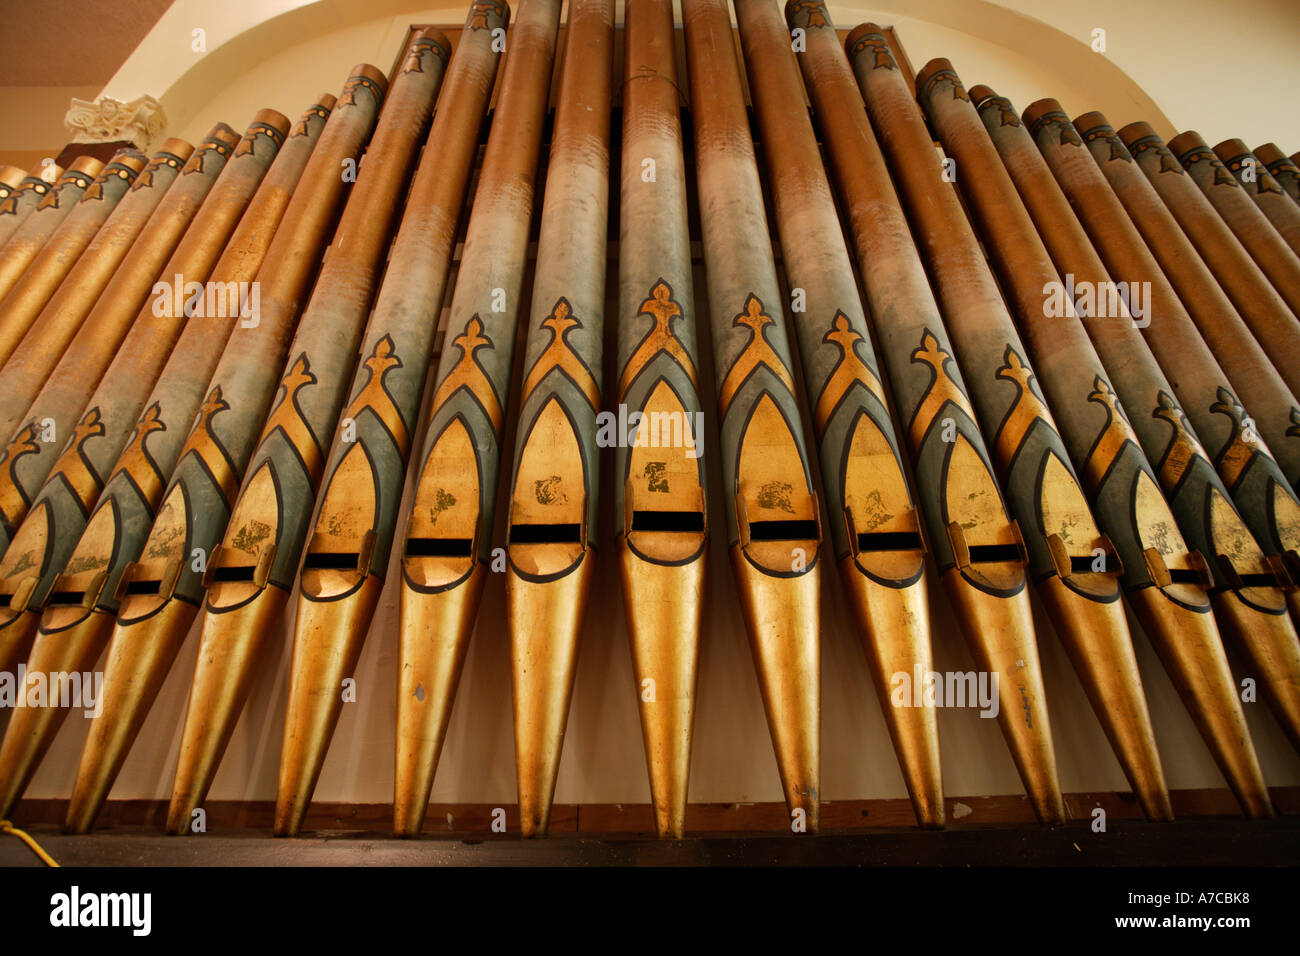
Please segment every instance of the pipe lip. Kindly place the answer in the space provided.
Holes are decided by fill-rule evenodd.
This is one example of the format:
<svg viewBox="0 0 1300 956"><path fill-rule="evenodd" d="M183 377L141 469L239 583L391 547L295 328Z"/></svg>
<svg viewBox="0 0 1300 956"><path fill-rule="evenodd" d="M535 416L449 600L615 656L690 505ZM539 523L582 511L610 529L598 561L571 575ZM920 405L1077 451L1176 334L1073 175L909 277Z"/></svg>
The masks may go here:
<svg viewBox="0 0 1300 956"><path fill-rule="evenodd" d="M883 36L882 28L873 22L866 22L858 25L849 33L845 40L845 49L850 50L861 37L872 34L877 34Z"/></svg>
<svg viewBox="0 0 1300 956"><path fill-rule="evenodd" d="M105 164L102 160L90 155L83 155L72 161L66 169L65 173L77 172L93 178L99 174Z"/></svg>
<svg viewBox="0 0 1300 956"><path fill-rule="evenodd" d="M1259 161L1265 165L1269 165L1276 162L1288 159L1285 155L1275 143L1269 142L1260 145L1253 150L1254 154Z"/></svg>
<svg viewBox="0 0 1300 956"><path fill-rule="evenodd" d="M11 187L16 188L26 177L26 171L16 166L2 166L0 169L0 182Z"/></svg>
<svg viewBox="0 0 1300 956"><path fill-rule="evenodd" d="M950 60L942 57L936 57L927 62L916 75L915 84L918 91L923 90L931 79L938 74L945 72L950 72L956 77L956 72ZM956 81L960 86L960 79Z"/></svg>
<svg viewBox="0 0 1300 956"><path fill-rule="evenodd" d="M796 15L799 6L801 2L806 2L806 0L786 0L783 6L783 11L787 20L791 20ZM829 23L829 14L824 12L824 15Z"/></svg>
<svg viewBox="0 0 1300 956"><path fill-rule="evenodd" d="M1238 138L1228 138L1213 146L1213 150L1218 157L1226 163L1228 160L1252 153L1244 141Z"/></svg>
<svg viewBox="0 0 1300 956"><path fill-rule="evenodd" d="M270 127L278 131L282 137L287 135L292 124L288 117L277 110L270 108L265 108L258 111L253 118L252 124L262 124Z"/></svg>
<svg viewBox="0 0 1300 956"><path fill-rule="evenodd" d="M1126 146L1131 146L1138 141L1150 137L1158 137L1153 127L1144 121L1138 121L1126 125L1116 131L1118 136Z"/></svg>
<svg viewBox="0 0 1300 956"><path fill-rule="evenodd" d="M966 91L972 104L978 108L988 99L998 96L995 90L984 84L978 84Z"/></svg>
<svg viewBox="0 0 1300 956"><path fill-rule="evenodd" d="M1187 153L1197 149L1208 149L1208 145L1198 132L1191 130L1186 130L1167 142L1168 149L1177 157L1181 157Z"/></svg>
<svg viewBox="0 0 1300 956"><path fill-rule="evenodd" d="M349 74L349 79L362 77L376 84L382 94L386 93L389 85L387 76L375 66L363 62L353 67Z"/></svg>
<svg viewBox="0 0 1300 956"><path fill-rule="evenodd" d="M25 173L25 177L29 179L34 179L49 183L53 182L65 172L65 168L55 163L47 163L43 159ZM52 176L48 173L53 170Z"/></svg>
<svg viewBox="0 0 1300 956"><path fill-rule="evenodd" d="M439 48L443 55L444 63L451 55L451 46L449 41L442 31L433 27L425 27L416 37L414 42L422 39L426 39L431 41Z"/></svg>
<svg viewBox="0 0 1300 956"><path fill-rule="evenodd" d="M168 138L161 143L155 151L155 156L161 153L166 153L185 161L193 153L195 148L193 144L186 140L178 138Z"/></svg>
<svg viewBox="0 0 1300 956"><path fill-rule="evenodd" d="M117 164L130 170L134 173L139 173L148 163L148 156L133 147L125 147L117 151L109 160L109 164Z"/></svg>
<svg viewBox="0 0 1300 956"><path fill-rule="evenodd" d="M1037 100L1027 106L1021 115L1024 125L1031 128L1047 114L1056 112L1065 113L1058 100L1049 97Z"/></svg>
<svg viewBox="0 0 1300 956"><path fill-rule="evenodd" d="M217 122L208 132L202 142L206 144L211 143L232 148L238 143L241 137L233 128L223 122Z"/></svg>
<svg viewBox="0 0 1300 956"><path fill-rule="evenodd" d="M328 112L332 112L337 103L337 98L334 94L328 93L323 93L314 100L313 107L321 107Z"/></svg>
<svg viewBox="0 0 1300 956"><path fill-rule="evenodd" d="M1106 117L1102 112L1094 110L1080 114L1071 121L1080 135L1102 127L1113 130Z"/></svg>

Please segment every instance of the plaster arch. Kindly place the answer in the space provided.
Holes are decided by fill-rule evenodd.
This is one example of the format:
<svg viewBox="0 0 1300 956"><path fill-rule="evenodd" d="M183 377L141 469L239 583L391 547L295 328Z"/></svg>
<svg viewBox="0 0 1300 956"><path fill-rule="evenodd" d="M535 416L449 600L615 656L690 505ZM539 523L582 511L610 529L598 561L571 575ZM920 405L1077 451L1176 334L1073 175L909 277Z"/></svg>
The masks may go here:
<svg viewBox="0 0 1300 956"><path fill-rule="evenodd" d="M162 102L169 120L167 134L194 139L219 119L237 125L259 108L270 106L294 116L320 92L335 92L350 67L365 60L387 70L411 22L460 23L465 15L463 2L431 6L418 0L258 0L215 8L202 0L177 0L102 92L123 100L148 92ZM1073 113L1100 108L1118 124L1142 117L1168 136L1176 130L1159 105L1123 67L1123 61L1091 51L1091 33L1067 14L1039 9L1041 0L894 0L883 5L829 4L835 23L844 28L869 19L895 26L916 69L933 56L948 56L967 84L988 83L1021 108L1040 96L1054 95ZM195 52L195 30L202 30L206 52ZM1119 27L1121 37L1132 29Z"/></svg>

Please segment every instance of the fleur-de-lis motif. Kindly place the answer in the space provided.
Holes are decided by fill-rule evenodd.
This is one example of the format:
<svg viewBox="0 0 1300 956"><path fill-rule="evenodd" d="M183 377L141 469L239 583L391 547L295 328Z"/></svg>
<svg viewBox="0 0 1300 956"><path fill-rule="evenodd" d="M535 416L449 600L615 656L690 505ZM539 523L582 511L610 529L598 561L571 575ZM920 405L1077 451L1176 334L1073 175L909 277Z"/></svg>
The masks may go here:
<svg viewBox="0 0 1300 956"><path fill-rule="evenodd" d="M949 372L947 366L952 359L949 353L940 347L939 339L927 329L923 332L921 344L911 355L911 361L928 365L932 371L932 377L925 395L919 404L909 427L910 440L914 446L919 445L929 431L939 412L945 404L951 402L973 419L973 412L964 392Z"/></svg>
<svg viewBox="0 0 1300 956"><path fill-rule="evenodd" d="M103 435L105 431L99 407L88 410L74 430L74 436L70 444L60 456L51 471L50 478L63 477L77 498L84 504L89 505L102 487L99 476L95 473L84 453L84 445L89 439Z"/></svg>
<svg viewBox="0 0 1300 956"><path fill-rule="evenodd" d="M146 501L152 503L158 500L163 487L164 476L160 474L146 447L147 438L152 432L165 430L165 424L161 419L161 410L159 402L153 402L137 422L129 443L119 458L115 472L126 473Z"/></svg>
<svg viewBox="0 0 1300 956"><path fill-rule="evenodd" d="M500 402L490 381L475 359L474 354L479 348L494 348L492 341L482 334L483 324L478 315L474 313L468 321L462 333L453 340L452 344L461 351L461 357L439 386L432 406L439 409L459 388L465 388L476 400L491 420L494 430L500 435L503 419Z"/></svg>
<svg viewBox="0 0 1300 956"><path fill-rule="evenodd" d="M1173 432L1159 467L1159 475L1162 486L1167 490L1175 488L1198 458L1208 460L1198 440L1194 437L1184 414L1171 395L1161 390L1158 395L1158 406L1153 412L1153 417L1166 421L1172 426Z"/></svg>
<svg viewBox="0 0 1300 956"><path fill-rule="evenodd" d="M809 28L829 26L830 22L824 3L820 0L794 0L788 7L790 18L799 26Z"/></svg>
<svg viewBox="0 0 1300 956"><path fill-rule="evenodd" d="M738 391L750 374L760 366L765 366L793 393L794 389L792 377L785 365L766 340L765 327L775 321L766 311L762 301L751 292L747 298L742 311L733 318L733 326L747 327L750 331L749 341L732 366L725 379L720 392L720 414L724 416Z"/></svg>
<svg viewBox="0 0 1300 956"><path fill-rule="evenodd" d="M365 385L359 392L346 413L346 417L356 421L363 410L368 409L382 422L404 456L409 445L409 437L407 427L384 384L384 378L390 370L402 367L402 363L395 353L391 336L385 335L377 343L364 364L368 371L368 378Z"/></svg>
<svg viewBox="0 0 1300 956"><path fill-rule="evenodd" d="M669 354L685 371L693 384L698 384L695 366L690 355L673 331L673 321L683 315L681 306L673 297L673 289L661 278L654 283L649 295L641 304L636 317L648 316L654 323L625 366L620 381L619 392L622 397L641 371L661 352Z"/></svg>
<svg viewBox="0 0 1300 956"><path fill-rule="evenodd" d="M562 296L556 302L550 314L540 324L551 331L552 337L550 342L526 377L523 388L523 397L527 398L553 369L561 369L581 390L593 408L600 408L599 390L590 371L573 350L567 341L567 333L574 328L582 328L582 322L573 316L570 303Z"/></svg>
<svg viewBox="0 0 1300 956"><path fill-rule="evenodd" d="M869 50L874 56L872 69L898 69L885 37L877 33L866 33L855 42L849 53L850 60L855 61L860 55Z"/></svg>
<svg viewBox="0 0 1300 956"><path fill-rule="evenodd" d="M263 441L276 430L280 430L300 456L306 469L313 478L319 476L323 462L321 450L314 434L303 418L297 403L297 394L301 389L316 383L317 379L311 371L306 355L301 353L295 360L281 382L282 398L273 410L266 423L263 432Z"/></svg>
<svg viewBox="0 0 1300 956"><path fill-rule="evenodd" d="M1108 414L1107 423L1091 449L1085 468L1089 484L1098 485L1129 442L1137 446L1136 438L1124 414L1117 395L1108 382L1099 376L1094 378L1094 388L1087 399L1102 406Z"/></svg>
<svg viewBox="0 0 1300 956"><path fill-rule="evenodd" d="M17 462L22 456L39 452L40 446L36 439L37 431L35 422L29 422L19 430L5 447L0 459L0 465L3 469L3 474L0 478L0 515L12 523L25 513L29 498L23 493L15 472Z"/></svg>
<svg viewBox="0 0 1300 956"><path fill-rule="evenodd" d="M187 454L194 454L203 465L219 489L225 501L231 504L238 487L238 476L233 469L230 458L213 429L213 419L220 412L229 408L229 404L223 399L221 385L216 385L211 389L199 411L199 420L189 438L178 460L183 460Z"/></svg>
<svg viewBox="0 0 1300 956"><path fill-rule="evenodd" d="M1008 345L1004 353L1004 364L996 373L997 378L1014 382L1019 390L1015 401L996 437L999 455L1002 460L1009 461L1022 444L1031 429L1040 421L1051 427L1052 421L1049 410L1033 390L1034 373L1015 350Z"/></svg>
<svg viewBox="0 0 1300 956"><path fill-rule="evenodd" d="M857 352L857 343L864 341L863 336L853 329L848 317L838 310L832 321L831 329L824 336L823 341L835 344L840 350L840 357L818 399L814 416L814 422L819 435L824 431L835 410L847 392L856 384L861 384L884 405L883 390L878 378Z"/></svg>

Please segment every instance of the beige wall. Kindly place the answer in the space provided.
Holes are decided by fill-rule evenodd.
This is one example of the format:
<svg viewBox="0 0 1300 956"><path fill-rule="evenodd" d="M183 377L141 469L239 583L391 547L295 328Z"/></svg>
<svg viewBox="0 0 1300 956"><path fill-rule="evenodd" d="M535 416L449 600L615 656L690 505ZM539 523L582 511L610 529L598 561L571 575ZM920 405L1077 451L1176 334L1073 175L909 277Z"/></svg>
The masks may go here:
<svg viewBox="0 0 1300 956"><path fill-rule="evenodd" d="M56 158L70 137L63 125L63 118L73 97L93 100L99 92L99 87L22 87L0 87L0 103L4 104L0 126L0 165L13 165L28 169L40 163L43 158Z"/></svg>
<svg viewBox="0 0 1300 956"><path fill-rule="evenodd" d="M899 0L890 7L831 6L832 15L842 27L870 18L896 26L915 67L940 54L951 59L967 84L987 83L1022 107L1039 96L1056 95L1072 114L1101 107L1117 125L1142 117L1166 132L1195 125L1209 140L1240 134L1251 144L1273 137L1287 150L1300 149L1300 115L1266 90L1297 88L1296 26L1285 1L1244 0L1231 5L1232 25L1224 29L1220 3L1125 0L1009 0L1001 6L976 0ZM319 91L337 91L352 64L369 60L387 71L409 22L461 22L464 7L427 8L394 0L307 3L273 0L222 5L179 0L105 90L124 100L148 92L161 98L171 118L167 134L194 138L219 119L237 126L268 105L295 117ZM649 796L611 536L607 473L600 541L604 557L590 608L556 799L562 802L648 802ZM719 534L715 538L690 799L733 802L780 800L781 793L754 672ZM823 586L823 791L828 800L906 795L839 583L829 568ZM432 798L437 801L513 802L514 774L503 582L491 575ZM396 672L396 594L387 589L358 669L358 701L346 706L316 793L318 800L383 801L391 800ZM1062 783L1067 791L1125 789L1125 782L1057 639L1035 605ZM211 796L216 799L273 799L293 616L290 609L279 661L267 668L237 730ZM996 722L950 709L939 714L946 790L950 796L1022 792ZM196 644L192 634L112 792L115 799L168 795ZM1145 637L1132 625L1169 785L1176 788L1219 787L1224 783ZM1261 703L1245 706L1269 783L1300 784L1300 762ZM35 798L67 795L88 722L71 717L28 792ZM974 669L946 601L935 586L932 601L937 669ZM1092 26L1106 27L1111 50L1104 58L1084 45ZM189 50L192 28L206 28L209 52L200 58ZM1238 77L1231 85L1213 79L1201 66ZM716 421L710 420L710 447L716 448ZM721 500L716 467L712 501Z"/></svg>

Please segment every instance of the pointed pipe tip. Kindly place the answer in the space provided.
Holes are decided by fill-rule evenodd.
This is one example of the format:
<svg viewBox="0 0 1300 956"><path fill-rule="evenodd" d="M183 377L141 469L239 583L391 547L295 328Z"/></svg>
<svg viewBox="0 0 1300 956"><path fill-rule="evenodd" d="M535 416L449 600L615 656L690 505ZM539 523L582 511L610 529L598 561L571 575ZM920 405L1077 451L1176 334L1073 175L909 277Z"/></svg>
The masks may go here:
<svg viewBox="0 0 1300 956"><path fill-rule="evenodd" d="M548 827L569 712L584 614L596 562L594 550L588 548L572 569L560 577L547 580L530 580L519 573L513 554L507 566L506 590L510 639L517 786L521 828L523 836L544 835Z"/></svg>
<svg viewBox="0 0 1300 956"><path fill-rule="evenodd" d="M195 669L191 681L168 813L167 831L178 834L188 833L190 816L203 802L232 735L274 629L282 604L254 601L239 608L221 613L204 610ZM199 608L175 600L176 609L160 611L186 618L172 626L188 629Z"/></svg>
<svg viewBox="0 0 1300 956"><path fill-rule="evenodd" d="M788 810L804 812L806 831L816 833L819 827L820 787L820 557L817 541L807 542L814 555L803 573L779 576L761 571L737 544L730 549L732 566Z"/></svg>
<svg viewBox="0 0 1300 956"><path fill-rule="evenodd" d="M977 667L999 675L999 709L997 720L1039 821L1047 825L1065 824L1067 818L1057 768L1027 587L1009 596L992 595L973 586L956 567L943 574L944 583Z"/></svg>
<svg viewBox="0 0 1300 956"><path fill-rule="evenodd" d="M14 709L0 746L0 818L6 817L21 796L57 735L70 710L62 707L24 707ZM28 662L29 670L45 673L83 673L93 668L112 632L113 616L101 613L91 613L72 627L53 632L37 633Z"/></svg>
<svg viewBox="0 0 1300 956"><path fill-rule="evenodd" d="M680 565L646 561L622 535L618 543L622 585L651 793L658 837L680 837L684 830L688 789L707 558L702 534L697 557ZM643 690L648 679L654 691L648 700Z"/></svg>
<svg viewBox="0 0 1300 956"><path fill-rule="evenodd" d="M128 756L185 639L197 608L174 599L157 614L129 624L118 621L109 643L104 670L101 711L92 724L83 749L68 809L69 825L77 828L73 832L88 832L111 790Z"/></svg>
<svg viewBox="0 0 1300 956"><path fill-rule="evenodd" d="M839 561L840 575L856 621L875 688L919 826L938 829L946 824L936 709L932 707L893 706L894 674L929 673L933 668L927 583L923 572L913 584L900 588L881 585L864 574L850 555Z"/></svg>
<svg viewBox="0 0 1300 956"><path fill-rule="evenodd" d="M487 571L484 562L475 562L471 571L459 584L444 590L416 590L403 573L400 600L400 636L394 782L394 835L415 837L422 830L442 748L476 619ZM429 558L412 559L428 563Z"/></svg>
<svg viewBox="0 0 1300 956"><path fill-rule="evenodd" d="M1293 747L1300 753L1300 638L1286 610L1286 603L1279 599L1281 613L1269 613L1247 605L1235 592L1227 591L1214 595L1212 602L1220 628L1254 670L1269 708Z"/></svg>
<svg viewBox="0 0 1300 956"><path fill-rule="evenodd" d="M1118 599L1107 602L1093 600L1071 589L1060 577L1053 576L1039 583L1037 590L1096 716L1147 819L1172 820L1172 808L1123 604Z"/></svg>
<svg viewBox="0 0 1300 956"><path fill-rule="evenodd" d="M1147 634L1173 684L1230 787L1247 817L1266 818L1275 815L1222 644L1214 614L1189 609L1167 597L1158 587L1148 587L1130 593L1129 602Z"/></svg>
<svg viewBox="0 0 1300 956"><path fill-rule="evenodd" d="M327 601L311 599L306 592L306 571L299 595L276 802L276 835L297 835L305 818L342 709L341 683L354 674L384 582L368 572L347 596ZM276 602L282 609L289 595L274 585L266 587L257 600Z"/></svg>
<svg viewBox="0 0 1300 956"><path fill-rule="evenodd" d="M0 672L14 672L18 665L28 660L34 646L38 631L39 618L35 612L24 611L16 614L0 623Z"/></svg>

